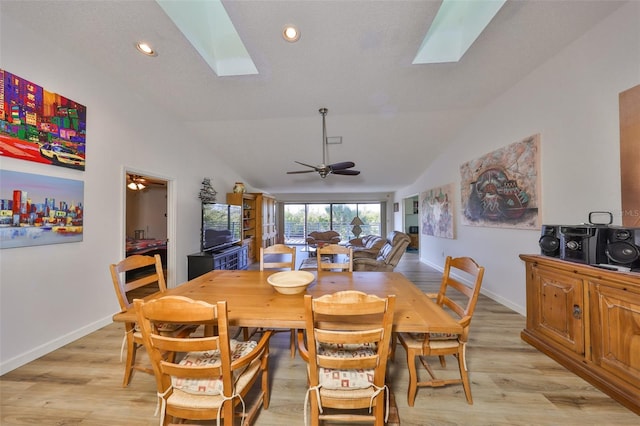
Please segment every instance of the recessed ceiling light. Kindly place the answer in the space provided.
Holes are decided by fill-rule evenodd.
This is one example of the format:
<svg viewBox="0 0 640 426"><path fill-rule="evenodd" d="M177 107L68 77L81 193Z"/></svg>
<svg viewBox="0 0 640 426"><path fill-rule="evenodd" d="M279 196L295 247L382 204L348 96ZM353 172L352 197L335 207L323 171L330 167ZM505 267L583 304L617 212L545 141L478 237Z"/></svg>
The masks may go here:
<svg viewBox="0 0 640 426"><path fill-rule="evenodd" d="M300 33L299 31L295 26L291 25L288 25L284 27L283 32L283 38L287 41L292 43L298 41L300 37Z"/></svg>
<svg viewBox="0 0 640 426"><path fill-rule="evenodd" d="M136 43L136 48L142 53L148 56L157 56L157 54L150 45L144 42L138 42L140 43Z"/></svg>

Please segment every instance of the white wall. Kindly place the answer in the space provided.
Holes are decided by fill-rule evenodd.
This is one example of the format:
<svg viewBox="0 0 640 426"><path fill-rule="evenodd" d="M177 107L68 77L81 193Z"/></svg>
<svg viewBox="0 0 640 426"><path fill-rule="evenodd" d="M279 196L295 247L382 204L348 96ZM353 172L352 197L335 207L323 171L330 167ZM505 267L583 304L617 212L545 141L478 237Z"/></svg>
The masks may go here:
<svg viewBox="0 0 640 426"><path fill-rule="evenodd" d="M87 164L84 172L2 157L0 163L2 169L80 180L85 182L84 238L83 242L0 250L0 374L19 366L111 322L112 315L119 310L107 266L124 257L124 167L171 179L176 207L174 216L169 219L177 234L173 270L176 282L186 281L186 254L199 251L200 215L200 202L197 197L203 177L211 177L213 186L222 192L240 178L215 158L214 148L188 133L179 122L174 122L160 109L138 98L134 88L126 87L99 69L93 68L55 42L55 36L48 40L2 16L0 24L0 68L4 69L82 104L87 107Z"/></svg>
<svg viewBox="0 0 640 426"><path fill-rule="evenodd" d="M137 191L127 190L126 199L126 235L133 239L136 230L144 230L145 238L162 239L167 239L167 191L166 187L158 187L150 184L144 191Z"/></svg>
<svg viewBox="0 0 640 426"><path fill-rule="evenodd" d="M395 193L395 200L455 181L459 192L461 164L537 133L541 133L542 223L573 224L587 222L589 211L611 211L615 217L614 224L621 224L618 94L640 83L640 2L629 2L547 63L532 71L527 77L482 110L414 184ZM525 313L525 286L524 265L517 255L521 253L539 253L538 241L539 231L471 227L460 225L460 196L455 200L456 216L456 240L421 236L420 253L422 261L437 267L442 267L444 255L472 257L487 268L483 285L484 293L521 313Z"/></svg>

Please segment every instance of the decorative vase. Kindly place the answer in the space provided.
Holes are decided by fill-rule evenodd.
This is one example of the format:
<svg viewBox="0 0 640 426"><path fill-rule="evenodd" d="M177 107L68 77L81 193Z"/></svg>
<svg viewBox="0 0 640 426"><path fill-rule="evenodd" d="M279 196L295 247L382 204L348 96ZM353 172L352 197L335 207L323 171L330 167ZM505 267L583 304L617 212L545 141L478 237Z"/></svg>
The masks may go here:
<svg viewBox="0 0 640 426"><path fill-rule="evenodd" d="M246 190L244 184L241 182L236 182L234 187L233 190L234 193L245 193Z"/></svg>

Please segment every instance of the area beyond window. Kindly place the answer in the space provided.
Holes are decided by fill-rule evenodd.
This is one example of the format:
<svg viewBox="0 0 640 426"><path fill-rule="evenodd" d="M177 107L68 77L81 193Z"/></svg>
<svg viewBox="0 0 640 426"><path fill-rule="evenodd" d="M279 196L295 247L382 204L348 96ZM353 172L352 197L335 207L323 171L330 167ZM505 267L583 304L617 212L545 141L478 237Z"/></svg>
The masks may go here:
<svg viewBox="0 0 640 426"><path fill-rule="evenodd" d="M306 203L302 204L284 204L284 230L285 244L291 245L298 244L305 244L306 237L311 232L333 230L339 233L343 242L355 238L352 222L356 216L364 223L359 226L361 230L360 236L369 235L384 235L382 215L383 209L382 203Z"/></svg>

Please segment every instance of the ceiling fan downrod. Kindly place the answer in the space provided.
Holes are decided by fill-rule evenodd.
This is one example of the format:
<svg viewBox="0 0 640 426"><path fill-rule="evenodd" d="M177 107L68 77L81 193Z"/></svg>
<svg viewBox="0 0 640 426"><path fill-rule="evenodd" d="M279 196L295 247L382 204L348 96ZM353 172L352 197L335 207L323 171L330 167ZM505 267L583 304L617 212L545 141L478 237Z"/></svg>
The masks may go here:
<svg viewBox="0 0 640 426"><path fill-rule="evenodd" d="M347 170L355 166L355 163L351 162L343 162L326 165L327 143L326 120L326 116L328 112L328 108L319 108L319 112L322 116L322 145L323 153L322 164L315 166L297 161L294 161L299 164L310 168L311 170L290 171L286 174L292 174L309 173L315 171L324 179L330 174L350 175L354 176L360 174L360 171L354 170Z"/></svg>

